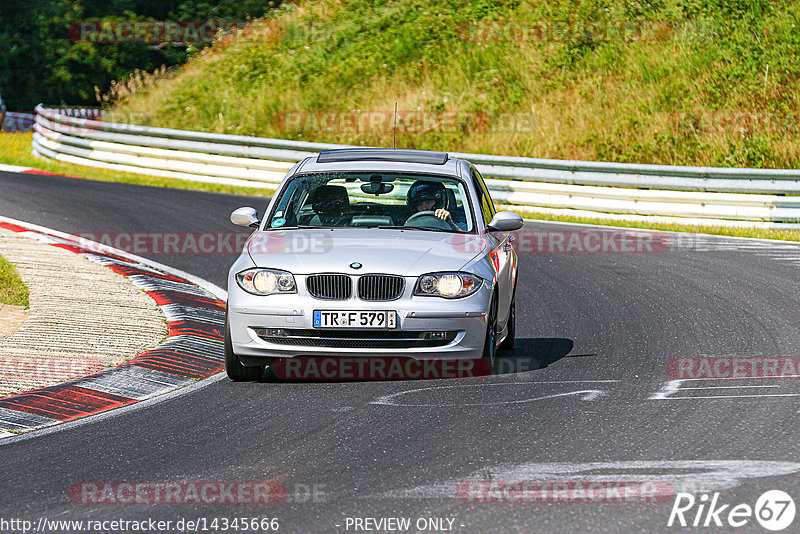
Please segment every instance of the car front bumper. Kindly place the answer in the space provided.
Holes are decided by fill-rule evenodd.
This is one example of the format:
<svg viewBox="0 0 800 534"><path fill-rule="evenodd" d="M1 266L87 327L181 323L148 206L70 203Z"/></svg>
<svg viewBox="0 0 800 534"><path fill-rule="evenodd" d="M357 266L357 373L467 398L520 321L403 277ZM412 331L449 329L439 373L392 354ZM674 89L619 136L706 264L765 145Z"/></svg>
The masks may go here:
<svg viewBox="0 0 800 534"><path fill-rule="evenodd" d="M256 363L261 358L289 358L306 356L405 357L421 360L434 359L474 359L482 356L486 330L486 318L492 287L487 281L474 295L459 299L446 299L438 297L418 297L411 295L415 279L408 278L403 296L397 300L377 302L364 301L356 298L335 301L316 299L303 291L301 283L298 294L258 296L245 292L234 283L229 285L228 316L230 334L234 352L246 362ZM313 323L313 310L377 311L386 310L397 312L397 328L392 330L358 329L315 329ZM451 339L442 340L438 346L429 346L435 342L416 341L381 343L381 339L422 336L426 332L446 332ZM372 341L344 340L329 341L331 336L359 336L360 331ZM288 334L278 342L271 342L276 336L264 334L268 331Z"/></svg>

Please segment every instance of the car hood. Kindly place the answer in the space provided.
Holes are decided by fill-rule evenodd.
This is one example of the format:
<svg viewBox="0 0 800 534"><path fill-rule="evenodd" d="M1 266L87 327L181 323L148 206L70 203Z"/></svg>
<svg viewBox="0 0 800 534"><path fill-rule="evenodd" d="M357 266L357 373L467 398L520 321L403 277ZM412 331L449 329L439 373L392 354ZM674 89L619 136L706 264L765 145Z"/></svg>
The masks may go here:
<svg viewBox="0 0 800 534"><path fill-rule="evenodd" d="M261 231L254 232L245 246L256 266L285 270L297 274L310 274L324 272L336 272L357 274L376 273L396 274L406 276L417 276L428 272L458 270L483 251L486 243L480 235L442 233L426 231L365 228L361 229L342 228L338 229L296 229ZM353 263L362 264L359 269L350 268Z"/></svg>

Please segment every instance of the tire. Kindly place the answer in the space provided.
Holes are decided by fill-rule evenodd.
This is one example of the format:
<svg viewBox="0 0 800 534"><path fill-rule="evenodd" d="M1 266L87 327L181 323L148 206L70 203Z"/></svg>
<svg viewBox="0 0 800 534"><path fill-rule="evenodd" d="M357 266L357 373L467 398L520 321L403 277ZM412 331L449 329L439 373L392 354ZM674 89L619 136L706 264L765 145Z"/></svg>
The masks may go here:
<svg viewBox="0 0 800 534"><path fill-rule="evenodd" d="M508 330L507 335L500 347L500 350L507 351L513 349L515 344L515 324L516 320L515 307L515 295L511 300L510 313L508 323Z"/></svg>
<svg viewBox="0 0 800 534"><path fill-rule="evenodd" d="M487 317L487 326L482 357L488 361L490 369L494 368L497 350L497 300L493 295L492 299Z"/></svg>
<svg viewBox="0 0 800 534"><path fill-rule="evenodd" d="M260 366L251 367L242 365L240 358L234 353L227 319L226 315L226 321L224 341L225 365L226 373L229 378L236 382L257 380L262 377L265 368Z"/></svg>

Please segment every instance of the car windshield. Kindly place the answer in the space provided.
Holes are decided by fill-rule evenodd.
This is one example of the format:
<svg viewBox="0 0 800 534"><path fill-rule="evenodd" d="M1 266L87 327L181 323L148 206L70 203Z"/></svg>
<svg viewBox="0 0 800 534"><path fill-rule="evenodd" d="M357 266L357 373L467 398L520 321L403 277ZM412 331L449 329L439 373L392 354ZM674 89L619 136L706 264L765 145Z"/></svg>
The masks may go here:
<svg viewBox="0 0 800 534"><path fill-rule="evenodd" d="M295 178L284 188L266 225L268 229L303 227L326 228L374 227L381 228L401 228L447 232L472 232L474 227L466 186L457 178L429 175L386 173L331 173L302 175Z"/></svg>

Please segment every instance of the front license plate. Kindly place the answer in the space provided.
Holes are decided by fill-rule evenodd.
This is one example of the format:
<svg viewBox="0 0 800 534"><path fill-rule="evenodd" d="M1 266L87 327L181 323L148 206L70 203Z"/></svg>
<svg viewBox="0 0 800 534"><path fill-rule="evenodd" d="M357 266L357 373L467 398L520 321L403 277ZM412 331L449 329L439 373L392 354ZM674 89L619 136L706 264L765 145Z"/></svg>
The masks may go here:
<svg viewBox="0 0 800 534"><path fill-rule="evenodd" d="M315 310L313 313L314 328L361 328L392 329L396 329L396 312L392 311L347 311L325 310Z"/></svg>

